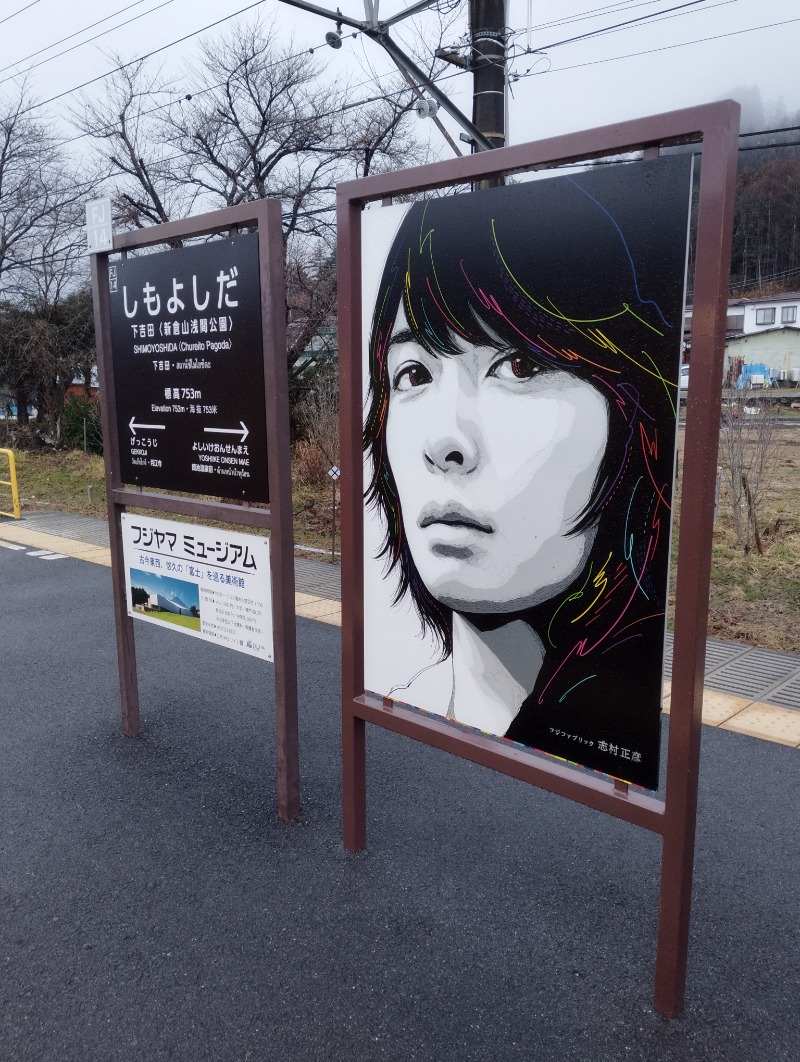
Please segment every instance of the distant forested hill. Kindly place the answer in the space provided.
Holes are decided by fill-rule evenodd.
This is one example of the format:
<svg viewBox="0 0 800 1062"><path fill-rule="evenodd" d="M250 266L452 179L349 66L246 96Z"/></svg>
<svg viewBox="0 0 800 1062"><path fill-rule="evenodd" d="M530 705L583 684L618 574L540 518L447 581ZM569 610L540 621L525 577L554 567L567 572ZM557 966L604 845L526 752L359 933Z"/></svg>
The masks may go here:
<svg viewBox="0 0 800 1062"><path fill-rule="evenodd" d="M800 288L800 155L788 156L791 149L765 149L750 153L742 152L737 182L731 275L731 292L735 294L767 295Z"/></svg>

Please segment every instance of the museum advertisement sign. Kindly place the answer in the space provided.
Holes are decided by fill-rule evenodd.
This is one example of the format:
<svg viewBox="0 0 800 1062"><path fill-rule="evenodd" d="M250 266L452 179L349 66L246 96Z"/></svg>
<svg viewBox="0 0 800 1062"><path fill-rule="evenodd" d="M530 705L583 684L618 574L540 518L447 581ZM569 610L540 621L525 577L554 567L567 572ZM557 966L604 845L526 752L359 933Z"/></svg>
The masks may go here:
<svg viewBox="0 0 800 1062"><path fill-rule="evenodd" d="M269 552L269 539L227 530L124 513L121 517L128 615L269 661L274 660Z"/></svg>

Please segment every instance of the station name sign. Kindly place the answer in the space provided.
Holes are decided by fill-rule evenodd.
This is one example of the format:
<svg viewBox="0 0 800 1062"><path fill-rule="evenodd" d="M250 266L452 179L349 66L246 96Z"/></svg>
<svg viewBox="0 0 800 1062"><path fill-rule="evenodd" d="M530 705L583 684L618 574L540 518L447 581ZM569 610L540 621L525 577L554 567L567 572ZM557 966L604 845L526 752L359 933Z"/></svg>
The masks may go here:
<svg viewBox="0 0 800 1062"><path fill-rule="evenodd" d="M124 260L109 264L112 358L119 435L120 469L123 481L149 487L262 502L269 501L258 235L248 234Z"/></svg>

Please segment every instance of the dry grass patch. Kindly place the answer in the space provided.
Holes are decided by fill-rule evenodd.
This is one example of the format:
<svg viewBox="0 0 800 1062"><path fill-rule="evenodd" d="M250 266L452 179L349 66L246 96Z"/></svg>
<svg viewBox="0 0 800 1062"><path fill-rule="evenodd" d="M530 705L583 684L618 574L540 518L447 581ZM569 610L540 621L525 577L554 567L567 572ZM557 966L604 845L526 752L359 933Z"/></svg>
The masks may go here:
<svg viewBox="0 0 800 1062"><path fill-rule="evenodd" d="M103 457L91 454L85 454L80 450L70 451L15 451L15 458L21 507L23 511L41 508L46 508L100 518L107 518Z"/></svg>
<svg viewBox="0 0 800 1062"><path fill-rule="evenodd" d="M709 634L779 651L800 653L800 427L781 427L777 462L762 511L761 539L765 554L744 554L738 545L727 491L723 485L713 542ZM45 507L97 517L106 517L102 459L79 451L63 452L16 453L22 509ZM333 490L327 474L329 459L311 443L297 444L293 459L293 501L295 541L330 551L333 526ZM336 523L336 545L339 549L340 508L337 490ZM682 465L683 432L680 433L679 478ZM673 563L671 598L672 603L677 564ZM86 487L93 486L93 501L90 506ZM673 544L673 560L677 555L677 542Z"/></svg>
<svg viewBox="0 0 800 1062"><path fill-rule="evenodd" d="M743 642L764 648L794 653L800 653L800 428L784 427L779 430L779 444L774 469L762 509L761 539L764 554L744 553L737 540L729 492L723 481L712 549L712 572L708 631L711 636ZM682 466L683 435L681 431L679 470ZM676 567L673 563L673 594ZM678 551L673 543L673 560Z"/></svg>

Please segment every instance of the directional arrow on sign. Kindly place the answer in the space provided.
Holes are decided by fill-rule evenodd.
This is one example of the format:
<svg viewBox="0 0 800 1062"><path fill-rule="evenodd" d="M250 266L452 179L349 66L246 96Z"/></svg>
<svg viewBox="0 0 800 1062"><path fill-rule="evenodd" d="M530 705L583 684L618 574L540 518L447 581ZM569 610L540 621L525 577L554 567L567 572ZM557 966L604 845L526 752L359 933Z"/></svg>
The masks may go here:
<svg viewBox="0 0 800 1062"><path fill-rule="evenodd" d="M143 424L137 424L135 421L135 416L133 416L128 424L132 435L136 435L137 430L141 429L152 430L165 430L165 425Z"/></svg>
<svg viewBox="0 0 800 1062"><path fill-rule="evenodd" d="M203 432L210 433L228 434L241 435L240 442L243 443L249 434L249 430L245 425L243 421L240 421L241 428L230 429L226 429L210 427L205 427Z"/></svg>

